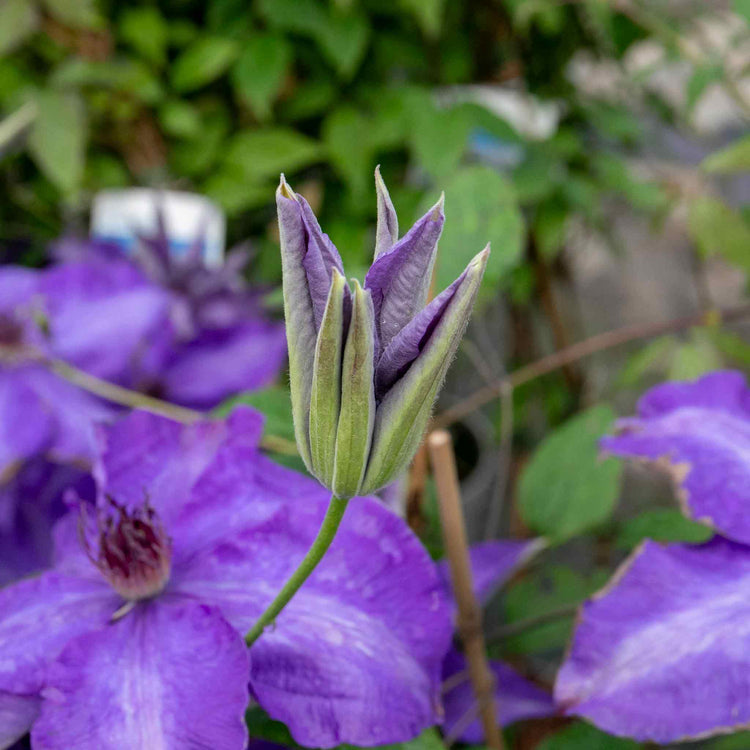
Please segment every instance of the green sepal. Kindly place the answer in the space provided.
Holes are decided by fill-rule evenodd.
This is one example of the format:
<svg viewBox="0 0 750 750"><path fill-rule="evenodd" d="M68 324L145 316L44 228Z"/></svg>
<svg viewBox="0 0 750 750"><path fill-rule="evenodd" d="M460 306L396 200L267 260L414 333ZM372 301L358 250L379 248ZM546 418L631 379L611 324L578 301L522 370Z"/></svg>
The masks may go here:
<svg viewBox="0 0 750 750"><path fill-rule="evenodd" d="M327 302L317 339L314 358L309 419L309 437L312 471L321 483L330 488L333 476L336 439L341 397L341 377L343 337L344 303L347 288L345 278L334 268Z"/></svg>
<svg viewBox="0 0 750 750"><path fill-rule="evenodd" d="M335 465L332 492L339 497L352 497L358 494L367 465L375 416L374 368L375 330L373 305L370 293L362 289L358 281L354 280L353 306L352 315L344 351L341 381L341 403L336 440Z"/></svg>

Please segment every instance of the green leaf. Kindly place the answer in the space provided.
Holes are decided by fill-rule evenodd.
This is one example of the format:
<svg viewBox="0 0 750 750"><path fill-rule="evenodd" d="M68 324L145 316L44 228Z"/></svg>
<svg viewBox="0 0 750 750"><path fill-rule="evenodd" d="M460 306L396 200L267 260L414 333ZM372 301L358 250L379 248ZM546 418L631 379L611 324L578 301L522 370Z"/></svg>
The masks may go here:
<svg viewBox="0 0 750 750"><path fill-rule="evenodd" d="M86 86L99 89L112 90L128 94L131 97L148 104L157 104L163 97L163 89L157 77L152 73L144 62L136 59L121 58L104 61L93 61L80 58L72 58L65 61L53 72L50 81L54 87L81 87Z"/></svg>
<svg viewBox="0 0 750 750"><path fill-rule="evenodd" d="M538 206L533 222L533 230L540 253L548 261L553 260L563 248L565 240L569 214L564 204L558 200L546 200Z"/></svg>
<svg viewBox="0 0 750 750"><path fill-rule="evenodd" d="M191 140L175 143L169 153L170 161L176 173L193 177L203 176L213 168L222 154L231 125L228 113L225 108L220 106L212 111L201 113L201 129L198 137Z"/></svg>
<svg viewBox="0 0 750 750"><path fill-rule="evenodd" d="M347 182L355 200L364 200L372 189L372 176L374 168L374 153L370 137L370 127L366 116L350 106L343 106L333 111L325 120L322 127L322 137L328 152L330 161L342 177Z"/></svg>
<svg viewBox="0 0 750 750"><path fill-rule="evenodd" d="M261 13L271 25L277 28L302 34L315 40L323 54L341 76L345 78L351 77L363 59L369 37L370 29L366 17L356 8L344 9L325 5L315 0L261 0L259 6Z"/></svg>
<svg viewBox="0 0 750 750"><path fill-rule="evenodd" d="M40 18L36 5L28 0L4 0L0 4L0 55L5 55L11 52L26 40L39 26Z"/></svg>
<svg viewBox="0 0 750 750"><path fill-rule="evenodd" d="M718 199L708 196L701 196L694 199L688 206L688 232L702 254L707 256L718 254L730 263L736 265L746 273L750 273L750 226L743 216Z"/></svg>
<svg viewBox="0 0 750 750"><path fill-rule="evenodd" d="M314 36L323 53L342 77L348 79L353 76L363 59L367 46L370 30L366 17L358 12L342 12L332 8L327 22L317 27Z"/></svg>
<svg viewBox="0 0 750 750"><path fill-rule="evenodd" d="M585 577L568 567L555 562L546 562L544 566L529 570L524 577L511 582L505 591L503 602L503 622L508 624L542 616L565 607L579 605L589 596L606 583L609 573L605 570L599 570L589 577ZM541 652L564 648L573 628L574 614L553 620L503 640L502 647L504 652L516 654Z"/></svg>
<svg viewBox="0 0 750 750"><path fill-rule="evenodd" d="M734 363L746 369L750 370L750 344L744 339L736 334L720 328L710 329L705 331L710 338L716 348L727 358Z"/></svg>
<svg viewBox="0 0 750 750"><path fill-rule="evenodd" d="M159 121L165 133L180 138L190 138L195 136L201 131L201 120L200 115L196 108L186 101L179 99L174 99L166 102L161 106L158 113Z"/></svg>
<svg viewBox="0 0 750 750"><path fill-rule="evenodd" d="M242 52L232 70L231 78L234 89L239 98L248 105L259 120L267 120L271 113L271 106L278 96L292 60L292 53L290 45L284 37L273 34L254 35L244 43Z"/></svg>
<svg viewBox="0 0 750 750"><path fill-rule="evenodd" d="M686 380L693 380L707 373L720 368L723 364L722 359L715 345L702 329L693 329L689 341L679 345L674 353L673 358L666 376L671 380L681 381Z"/></svg>
<svg viewBox="0 0 750 750"><path fill-rule="evenodd" d="M456 107L448 109L439 107L434 103L432 94L426 91L413 91L408 98L408 114L411 150L419 166L435 178L443 178L455 170L467 148L469 134L472 123L465 107Z"/></svg>
<svg viewBox="0 0 750 750"><path fill-rule="evenodd" d="M123 12L118 26L121 37L127 43L139 54L148 61L160 67L165 61L169 35L168 24L157 8L152 6L127 9Z"/></svg>
<svg viewBox="0 0 750 750"><path fill-rule="evenodd" d="M184 93L192 91L202 87L215 80L227 71L236 58L239 51L237 43L233 40L221 37L209 36L203 36L194 41L175 61L171 70L171 79L173 87L179 92Z"/></svg>
<svg viewBox="0 0 750 750"><path fill-rule="evenodd" d="M274 128L270 129L246 130L234 135L227 145L225 161L228 165L234 165L247 179L257 182L270 178L277 180L281 172L290 173L318 161L321 155L321 147L317 142L291 129Z"/></svg>
<svg viewBox="0 0 750 750"><path fill-rule="evenodd" d="M661 542L703 543L713 536L713 531L707 526L687 519L679 511L670 509L653 509L641 513L637 516L626 521L620 526L615 543L618 548L630 551L646 538Z"/></svg>
<svg viewBox="0 0 750 750"><path fill-rule="evenodd" d="M439 36L442 25L445 2L445 0L401 0L401 5L413 15L425 35L429 38L433 39Z"/></svg>
<svg viewBox="0 0 750 750"><path fill-rule="evenodd" d="M229 216L233 216L243 211L268 205L272 203L276 184L248 184L248 179L243 170L232 164L225 164L219 169L210 175L202 186L202 192L221 205L224 210Z"/></svg>
<svg viewBox="0 0 750 750"><path fill-rule="evenodd" d="M29 141L30 152L41 172L64 193L71 193L79 187L82 178L85 158L86 137L86 118L82 100L75 93L67 93L51 90L40 92L36 100L38 113Z"/></svg>
<svg viewBox="0 0 750 750"><path fill-rule="evenodd" d="M743 731L726 736L712 738L701 744L702 750L746 750L750 745L750 732ZM750 17L750 6L747 13Z"/></svg>
<svg viewBox="0 0 750 750"><path fill-rule="evenodd" d="M709 85L723 78L724 73L722 65L709 65L711 64L697 67L688 81L686 95L686 106L689 112L694 108Z"/></svg>
<svg viewBox="0 0 750 750"><path fill-rule="evenodd" d="M96 0L42 0L42 3L51 16L64 25L81 28L95 28L103 25L103 20L97 10Z"/></svg>
<svg viewBox="0 0 750 750"><path fill-rule="evenodd" d="M739 138L725 148L715 152L706 157L701 165L703 169L711 173L728 174L750 171L750 133Z"/></svg>
<svg viewBox="0 0 750 750"><path fill-rule="evenodd" d="M440 242L436 267L436 290L441 291L457 278L471 259L487 242L491 242L491 251L479 297L491 297L498 284L521 260L524 234L523 220L511 183L494 169L482 166L471 166L458 171L445 186L445 200L446 222ZM435 195L429 195L423 203L422 212L426 211L434 202Z"/></svg>
<svg viewBox="0 0 750 750"><path fill-rule="evenodd" d="M750 0L732 0L731 5L733 10L750 26Z"/></svg>
<svg viewBox="0 0 750 750"><path fill-rule="evenodd" d="M620 375L619 384L625 387L634 387L640 384L643 378L648 374L665 372L673 359L678 343L673 336L665 336L656 339L641 348L629 357Z"/></svg>
<svg viewBox="0 0 750 750"><path fill-rule="evenodd" d="M546 738L537 746L537 750L580 750L584 748L588 750L637 750L644 746L634 741L609 735L593 726L582 722L577 722Z"/></svg>
<svg viewBox="0 0 750 750"><path fill-rule="evenodd" d="M571 419L548 436L534 454L522 473L519 486L519 510L525 522L535 531L548 537L553 541L560 542L589 530L609 519L615 506L620 490L621 462L612 458L602 459L599 454L598 440L611 429L614 419L613 411L606 405L594 407Z"/></svg>

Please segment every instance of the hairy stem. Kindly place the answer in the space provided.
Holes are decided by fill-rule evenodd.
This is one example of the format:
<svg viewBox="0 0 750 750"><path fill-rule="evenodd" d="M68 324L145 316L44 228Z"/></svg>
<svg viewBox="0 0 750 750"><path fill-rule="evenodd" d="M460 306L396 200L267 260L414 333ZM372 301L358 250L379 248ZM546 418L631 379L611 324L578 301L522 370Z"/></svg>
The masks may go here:
<svg viewBox="0 0 750 750"><path fill-rule="evenodd" d="M332 496L320 529L312 545L295 571L272 602L263 613L245 637L246 645L251 646L262 634L265 628L271 624L309 577L320 562L331 545L341 522L348 504L348 498L340 498Z"/></svg>

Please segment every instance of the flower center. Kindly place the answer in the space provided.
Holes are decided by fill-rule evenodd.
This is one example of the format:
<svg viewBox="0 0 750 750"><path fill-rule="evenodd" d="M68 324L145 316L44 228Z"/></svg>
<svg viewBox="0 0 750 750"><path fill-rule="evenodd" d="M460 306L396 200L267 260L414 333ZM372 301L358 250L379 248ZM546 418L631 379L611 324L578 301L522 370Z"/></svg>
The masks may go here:
<svg viewBox="0 0 750 750"><path fill-rule="evenodd" d="M112 497L107 497L108 507L97 515L95 545L91 544L83 531L82 538L88 556L114 589L125 599L132 602L153 597L163 590L170 576L172 546L158 516L147 500L142 506L131 509L119 504Z"/></svg>

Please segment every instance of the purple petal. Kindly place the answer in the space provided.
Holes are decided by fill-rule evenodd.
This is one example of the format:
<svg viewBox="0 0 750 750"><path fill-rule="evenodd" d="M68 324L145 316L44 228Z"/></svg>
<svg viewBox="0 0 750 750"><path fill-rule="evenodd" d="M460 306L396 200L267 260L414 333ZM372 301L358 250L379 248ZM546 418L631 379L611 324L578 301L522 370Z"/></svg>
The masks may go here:
<svg viewBox="0 0 750 750"><path fill-rule="evenodd" d="M647 541L617 572L608 586L584 606L569 655L558 675L554 697L569 713L583 716L608 732L632 737L638 740L665 743L732 730L750 722L749 662L750 648L750 600L747 595L750 578L750 548L718 537L702 546L669 545L665 547Z"/></svg>
<svg viewBox="0 0 750 750"><path fill-rule="evenodd" d="M151 343L169 329L170 299L166 291L148 282L128 260L101 256L91 253L85 261L59 264L45 272L42 285L49 322L52 347L56 355L97 376L136 386L139 379L149 376L154 365L149 360Z"/></svg>
<svg viewBox="0 0 750 750"><path fill-rule="evenodd" d="M379 165L375 171L375 177L377 196L377 220L375 250L375 259L389 250L398 240L398 222L397 215L388 191L380 173Z"/></svg>
<svg viewBox="0 0 750 750"><path fill-rule="evenodd" d="M14 312L17 308L30 300L39 290L40 272L19 266L5 266L0 269L0 312Z"/></svg>
<svg viewBox="0 0 750 750"><path fill-rule="evenodd" d="M376 366L376 390L378 397L382 398L395 382L401 378L426 345L465 278L466 270L462 275L421 310L398 332L384 348Z"/></svg>
<svg viewBox="0 0 750 750"><path fill-rule="evenodd" d="M307 238L307 251L302 262L307 276L317 329L320 327L326 305L333 272L334 268L344 275L343 265L339 254L327 234L323 233L313 212L308 203L301 195L297 195L297 200L300 206L302 220Z"/></svg>
<svg viewBox="0 0 750 750"><path fill-rule="evenodd" d="M20 471L6 485L0 486L0 586L49 566L52 559L52 534L55 521L63 515L67 509L63 499L65 491L72 487L81 495L93 497L93 482L87 473L70 466L52 464L40 458L25 461Z"/></svg>
<svg viewBox="0 0 750 750"><path fill-rule="evenodd" d="M502 585L539 550L543 543L541 540L503 540L483 542L472 546L469 550L474 592L480 602L486 603L495 592ZM447 591L452 592L448 560L442 560L436 564Z"/></svg>
<svg viewBox="0 0 750 750"><path fill-rule="evenodd" d="M262 429L262 416L247 406L235 410L226 421L203 421L190 425L184 425L144 412L134 412L116 424L101 431L101 453L95 469L95 475L101 492L111 494L118 502L130 505L142 503L146 495L165 523L169 525L189 503L191 491L201 475L215 458L222 443L226 441L257 446ZM215 498L215 501L224 502L226 498Z"/></svg>
<svg viewBox="0 0 750 750"><path fill-rule="evenodd" d="M32 730L33 747L48 750L121 750L125 748L159 748L165 750L183 750L187 748L215 748L245 750L247 739L244 714L247 703L248 656L243 640L215 609L195 604L168 607L157 602L142 605L109 627L72 640L49 670L40 716Z"/></svg>
<svg viewBox="0 0 750 750"><path fill-rule="evenodd" d="M447 603L433 565L407 525L373 499L353 499L336 538L323 561L269 630L251 648L251 688L258 702L274 718L286 722L298 743L327 748L345 742L364 745L406 741L437 721L438 675L451 632ZM190 519L197 541L204 540L202 551L195 545L191 558L174 567L173 590L217 606L238 630L247 631L301 560L319 528L328 501L325 491L316 484L257 456L254 468L234 458L211 480L208 471L193 496L196 514L202 511L201 495L228 498L222 535L218 524Z"/></svg>
<svg viewBox="0 0 750 750"><path fill-rule="evenodd" d="M165 397L170 401L196 408L213 408L228 397L241 392L260 388L274 381L283 367L286 355L286 342L283 325L258 320L248 322L228 330L207 332L180 349L163 373L160 380Z"/></svg>
<svg viewBox="0 0 750 750"><path fill-rule="evenodd" d="M446 735L471 744L483 744L485 740L473 690L467 671L468 665L464 656L455 649L451 649L444 663L443 676L444 683L450 686L444 694L445 720L443 729ZM489 666L495 680L495 709L500 725L505 726L517 721L552 716L556 711L551 695L520 675L508 665L497 661L490 661Z"/></svg>
<svg viewBox="0 0 750 750"><path fill-rule="evenodd" d="M426 303L438 241L444 221L442 199L417 221L407 234L389 250L379 255L366 275L365 288L371 290L380 343L384 349Z"/></svg>
<svg viewBox="0 0 750 750"><path fill-rule="evenodd" d="M9 738L16 738L27 732L38 711L38 694L43 686L47 667L71 638L98 628L106 624L122 602L103 581L72 578L50 572L37 578L24 581L0 590L0 745Z"/></svg>
<svg viewBox="0 0 750 750"><path fill-rule="evenodd" d="M709 374L693 383L668 383L652 389L639 401L639 417L619 421L620 434L602 440L603 449L616 455L665 462L681 489L680 497L685 513L696 520L706 522L726 535L739 541L750 542L750 392L741 373L728 371Z"/></svg>
<svg viewBox="0 0 750 750"><path fill-rule="evenodd" d="M12 750L22 750L24 746L22 743L12 744L28 733L29 729L39 714L40 699L34 696L22 695L16 695L0 691L0 747Z"/></svg>
<svg viewBox="0 0 750 750"><path fill-rule="evenodd" d="M51 441L54 430L54 420L52 414L42 406L35 392L25 381L25 373L31 368L27 367L0 367L0 482L8 481L21 462L45 449Z"/></svg>

